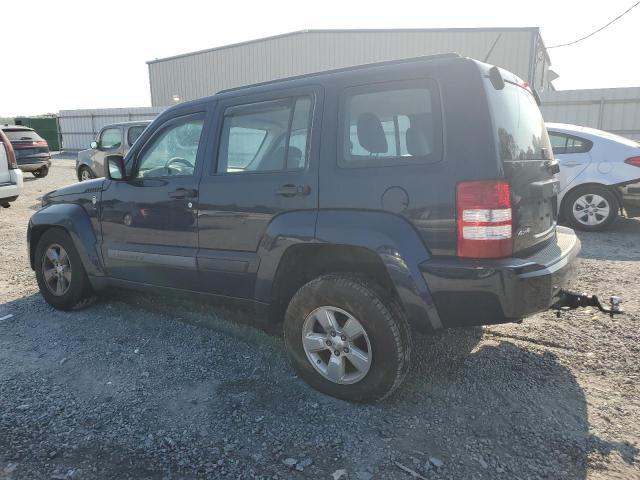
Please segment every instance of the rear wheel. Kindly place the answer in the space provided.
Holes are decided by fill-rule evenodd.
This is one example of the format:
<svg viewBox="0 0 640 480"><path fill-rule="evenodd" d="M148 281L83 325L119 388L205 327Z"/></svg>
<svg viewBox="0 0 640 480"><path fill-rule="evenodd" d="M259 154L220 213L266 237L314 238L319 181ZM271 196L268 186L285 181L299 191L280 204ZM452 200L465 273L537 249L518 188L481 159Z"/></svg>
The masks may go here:
<svg viewBox="0 0 640 480"><path fill-rule="evenodd" d="M56 227L45 232L41 237L36 248L34 263L37 282L41 293L47 302L55 308L63 310L69 310L81 304L83 300L90 296L91 290L84 268L73 242L66 232Z"/></svg>
<svg viewBox="0 0 640 480"><path fill-rule="evenodd" d="M618 215L619 207L618 201L613 193L608 189L599 185L585 185L575 189L567 194L563 201L563 217L573 228L585 231L601 231L607 229L615 220Z"/></svg>
<svg viewBox="0 0 640 480"><path fill-rule="evenodd" d="M39 178L43 178L47 176L49 172L49 169L46 165L38 170L36 170L32 172L34 177Z"/></svg>
<svg viewBox="0 0 640 480"><path fill-rule="evenodd" d="M84 166L79 168L78 177L79 181L86 181L91 179L94 178L91 171L88 167Z"/></svg>
<svg viewBox="0 0 640 480"><path fill-rule="evenodd" d="M294 296L287 309L284 328L286 345L291 362L302 379L321 392L345 400L361 402L381 400L391 394L401 383L408 370L410 362L410 337L408 325L401 309L394 300L382 296L378 287L365 279L354 275L328 274L315 279L302 287Z"/></svg>

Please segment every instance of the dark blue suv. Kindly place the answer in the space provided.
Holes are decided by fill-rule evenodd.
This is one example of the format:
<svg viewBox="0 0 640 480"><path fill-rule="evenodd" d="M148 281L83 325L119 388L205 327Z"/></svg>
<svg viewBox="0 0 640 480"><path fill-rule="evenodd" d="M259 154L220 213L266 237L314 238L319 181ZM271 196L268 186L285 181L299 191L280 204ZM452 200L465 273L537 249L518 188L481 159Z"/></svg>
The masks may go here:
<svg viewBox="0 0 640 480"><path fill-rule="evenodd" d="M428 332L447 327L513 322L550 307L571 278L580 243L571 230L557 226L557 167L534 95L523 80L499 68L451 54L355 67L230 90L169 108L148 127L126 157L107 157L106 178L75 184L47 194L29 226L30 257L43 297L54 307L68 310L93 293L110 286L185 291L246 302L267 322L282 322L291 362L302 377L320 391L348 400L365 401L384 398L400 384L409 366L412 330Z"/></svg>

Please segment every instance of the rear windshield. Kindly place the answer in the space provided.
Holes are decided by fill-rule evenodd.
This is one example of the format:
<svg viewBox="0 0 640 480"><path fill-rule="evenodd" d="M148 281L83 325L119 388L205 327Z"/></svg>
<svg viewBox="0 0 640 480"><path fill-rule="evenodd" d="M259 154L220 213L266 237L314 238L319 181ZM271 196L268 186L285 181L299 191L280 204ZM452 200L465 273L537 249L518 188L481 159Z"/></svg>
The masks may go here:
<svg viewBox="0 0 640 480"><path fill-rule="evenodd" d="M486 88L491 109L493 113L493 118L498 137L501 160L516 160L551 159L551 146L545 125L540 111L532 94L526 89L509 82L505 82L505 87L501 90L496 90L488 79L486 79Z"/></svg>
<svg viewBox="0 0 640 480"><path fill-rule="evenodd" d="M29 141L34 141L41 140L41 138L36 132L31 130L17 129L12 129L8 130L3 130L10 142Z"/></svg>

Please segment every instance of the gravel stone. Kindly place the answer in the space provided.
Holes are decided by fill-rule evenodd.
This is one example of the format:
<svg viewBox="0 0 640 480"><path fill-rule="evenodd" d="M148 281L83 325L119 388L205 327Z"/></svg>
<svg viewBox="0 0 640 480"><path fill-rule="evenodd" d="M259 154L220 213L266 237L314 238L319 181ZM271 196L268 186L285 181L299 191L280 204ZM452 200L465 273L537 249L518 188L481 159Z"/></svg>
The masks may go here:
<svg viewBox="0 0 640 480"><path fill-rule="evenodd" d="M8 209L0 209L0 243L8 260L0 263L0 344L0 478L15 480L40 478L117 479L185 478L248 479L317 478L321 479L400 480L412 478L395 465L395 461L428 478L556 479L601 480L610 478L639 479L640 411L640 316L640 219L619 219L607 233L578 233L584 247L574 289L601 295L621 294L627 315L610 318L595 312L573 311L556 318L550 311L537 314L519 323L453 330L414 336L413 367L399 391L381 404L350 404L320 394L293 375L279 330L256 327L246 311L218 306L189 297L155 296L124 290L111 291L81 309L63 313L50 308L39 295L24 243L29 216L39 207L42 194L75 181L73 158L57 156L47 178L34 180L26 173L24 194ZM284 461L297 460L290 468L302 467L304 472L286 469Z"/></svg>

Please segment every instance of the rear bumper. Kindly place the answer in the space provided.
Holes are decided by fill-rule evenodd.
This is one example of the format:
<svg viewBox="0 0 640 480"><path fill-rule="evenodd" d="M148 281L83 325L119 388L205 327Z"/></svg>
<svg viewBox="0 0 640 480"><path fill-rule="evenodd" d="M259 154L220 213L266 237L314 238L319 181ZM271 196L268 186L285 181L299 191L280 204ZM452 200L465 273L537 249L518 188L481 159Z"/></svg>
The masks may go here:
<svg viewBox="0 0 640 480"><path fill-rule="evenodd" d="M40 169L44 167L50 167L51 161L49 157L29 157L25 158L22 158L17 161L19 167L22 171L27 172L32 172Z"/></svg>
<svg viewBox="0 0 640 480"><path fill-rule="evenodd" d="M428 260L420 266L422 273L431 293L444 326L448 327L504 323L514 321L547 309L559 300L560 290L570 288L577 265L576 258L580 251L580 241L572 230L564 227L557 227L556 239L542 250L527 258L511 258L491 260L476 260L453 258Z"/></svg>
<svg viewBox="0 0 640 480"><path fill-rule="evenodd" d="M8 203L16 200L22 191L23 187L23 176L21 170L9 170L10 178L9 182L0 184L0 202L4 203Z"/></svg>

